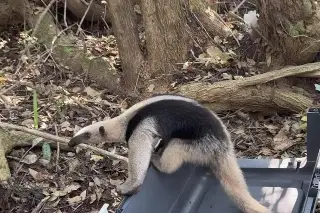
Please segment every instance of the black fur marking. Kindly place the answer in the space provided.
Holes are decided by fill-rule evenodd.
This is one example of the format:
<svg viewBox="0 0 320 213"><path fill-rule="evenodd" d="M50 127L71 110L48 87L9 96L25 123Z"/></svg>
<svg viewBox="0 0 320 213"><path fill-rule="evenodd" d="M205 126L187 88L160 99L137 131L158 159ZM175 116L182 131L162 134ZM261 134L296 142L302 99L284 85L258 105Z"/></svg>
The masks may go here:
<svg viewBox="0 0 320 213"><path fill-rule="evenodd" d="M227 140L227 137L220 123L212 114L208 109L190 102L179 100L162 100L148 105L140 109L133 118L129 121L126 133L126 140L128 141L137 125L147 118L151 117L155 119L157 131L159 135L164 141L165 143L169 142L171 138L178 138L188 140L192 143L202 138L207 137L211 138L210 141L216 140L223 142Z"/></svg>
<svg viewBox="0 0 320 213"><path fill-rule="evenodd" d="M91 133L87 132L85 132L85 133L78 135L72 138L71 139L68 144L69 147L74 147L79 144L87 142L86 141L86 140L90 139L91 135Z"/></svg>
<svg viewBox="0 0 320 213"><path fill-rule="evenodd" d="M101 136L105 136L105 134L106 132L104 127L102 126L99 127L99 134L100 132Z"/></svg>

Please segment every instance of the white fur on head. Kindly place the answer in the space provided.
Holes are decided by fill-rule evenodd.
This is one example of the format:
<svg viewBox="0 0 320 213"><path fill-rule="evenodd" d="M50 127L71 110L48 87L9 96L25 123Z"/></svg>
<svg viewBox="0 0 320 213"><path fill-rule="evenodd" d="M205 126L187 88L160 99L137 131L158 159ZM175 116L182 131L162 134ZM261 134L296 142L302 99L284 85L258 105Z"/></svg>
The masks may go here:
<svg viewBox="0 0 320 213"><path fill-rule="evenodd" d="M115 118L106 120L94 123L88 126L84 127L77 132L69 142L69 146L72 147L82 143L91 144L97 144L105 142L120 142L124 140L124 136L123 135L125 131L125 128L117 117Z"/></svg>

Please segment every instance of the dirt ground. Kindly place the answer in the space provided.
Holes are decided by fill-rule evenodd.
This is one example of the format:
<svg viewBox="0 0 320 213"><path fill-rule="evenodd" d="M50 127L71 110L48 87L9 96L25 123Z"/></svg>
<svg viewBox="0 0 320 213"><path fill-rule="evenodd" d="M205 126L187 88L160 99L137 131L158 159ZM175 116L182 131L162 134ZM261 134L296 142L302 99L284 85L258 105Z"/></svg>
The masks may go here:
<svg viewBox="0 0 320 213"><path fill-rule="evenodd" d="M133 104L132 100L122 97L99 88L84 75L79 75L68 73L48 55L43 57L44 48L36 44L28 49L25 44L27 38L23 31L23 26L11 26L0 33L0 85L8 90L5 95L6 100L2 100L0 104L0 114L2 121L33 128L33 88L37 88L39 121L39 130L61 136L71 137L78 129L93 122L118 115L124 109ZM51 194L41 212L83 212L90 213L97 212L104 203L108 203L110 212L114 212L122 198L115 192L115 186L126 178L126 166L121 162L97 155L87 150L71 151L51 149L52 155L49 163L43 160L43 152L41 148L24 147L15 149L7 155L12 175L7 188L0 187L0 212L30 212L37 207L41 200ZM240 110L235 112L227 112L220 115L230 131L239 157L258 158L270 157L274 158L301 157L305 156L305 128L304 115L300 114L287 116L275 114L266 116L258 113L248 113ZM256 51L249 53L248 49L260 48L253 42L233 51L246 52L247 57L239 57L231 62L215 65L206 65L202 62L191 63L175 76L172 87L192 81L203 81L214 82L235 77L248 76L258 74L263 52ZM119 67L119 58L114 37L107 34L101 35L95 33L87 33L86 42L91 52L98 56L104 55L107 51L107 57L113 62L115 67ZM104 144L104 149L126 156L127 152L126 144ZM200 49L195 49L194 53L198 56L205 51ZM31 65L33 69L25 74L26 67Z"/></svg>

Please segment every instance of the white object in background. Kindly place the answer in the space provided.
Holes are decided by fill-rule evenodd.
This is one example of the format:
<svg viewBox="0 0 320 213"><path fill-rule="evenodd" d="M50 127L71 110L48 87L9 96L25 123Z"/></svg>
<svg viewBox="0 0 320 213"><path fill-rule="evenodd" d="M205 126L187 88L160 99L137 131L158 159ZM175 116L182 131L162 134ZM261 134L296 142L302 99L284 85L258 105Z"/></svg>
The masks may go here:
<svg viewBox="0 0 320 213"><path fill-rule="evenodd" d="M250 11L246 14L244 14L244 18L243 18L245 23L250 27L256 27L258 26L258 22L257 24L258 20L259 14L256 13L256 10L252 10L254 11Z"/></svg>
<svg viewBox="0 0 320 213"><path fill-rule="evenodd" d="M109 204L104 204L100 210L99 213L108 213L108 208Z"/></svg>

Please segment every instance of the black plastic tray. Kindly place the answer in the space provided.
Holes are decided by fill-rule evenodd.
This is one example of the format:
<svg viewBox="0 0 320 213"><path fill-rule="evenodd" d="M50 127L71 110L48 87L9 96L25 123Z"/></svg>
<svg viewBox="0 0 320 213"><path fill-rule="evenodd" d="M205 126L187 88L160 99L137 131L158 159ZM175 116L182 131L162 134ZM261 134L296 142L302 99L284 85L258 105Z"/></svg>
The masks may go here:
<svg viewBox="0 0 320 213"><path fill-rule="evenodd" d="M263 204L278 213L314 213L315 209L318 192L318 175L319 165L318 160L320 144L320 109L316 108L311 108L308 112L307 117L308 121L307 138L307 152L308 156L306 158L284 159L239 159L238 162L243 171L250 190L253 196ZM150 166L145 180L138 193L123 200L117 211L123 213L241 213L224 192L216 178L206 168L185 164L177 171L170 175L159 172Z"/></svg>

